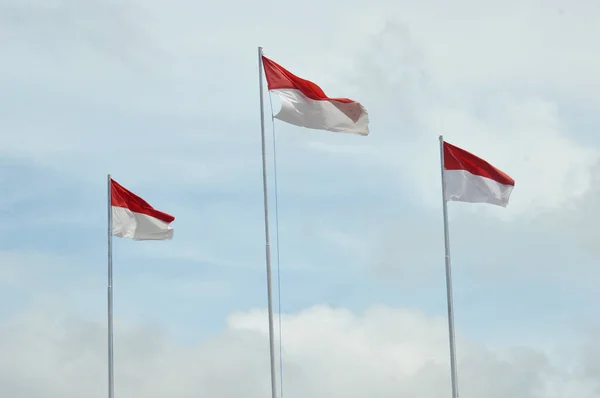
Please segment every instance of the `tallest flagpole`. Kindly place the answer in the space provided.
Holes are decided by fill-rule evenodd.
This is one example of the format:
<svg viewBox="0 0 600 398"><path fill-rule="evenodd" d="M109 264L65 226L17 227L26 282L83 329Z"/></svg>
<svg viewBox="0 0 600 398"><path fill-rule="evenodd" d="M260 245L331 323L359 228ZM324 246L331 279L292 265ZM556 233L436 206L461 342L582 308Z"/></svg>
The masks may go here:
<svg viewBox="0 0 600 398"><path fill-rule="evenodd" d="M452 287L451 268L450 247L448 221L448 216L446 194L446 182L444 172L444 143L443 136L439 135L440 144L441 178L442 191L443 213L444 238L445 248L445 262L446 280L448 319L450 355L452 395L452 398L458 398L458 391L457 368L456 359L455 340L454 321L453 298Z"/></svg>
<svg viewBox="0 0 600 398"><path fill-rule="evenodd" d="M277 398L276 385L275 362L273 307L271 273L271 260L268 205L267 172L266 171L266 147L265 128L264 107L263 82L262 47L258 47L259 84L260 102L261 137L262 151L262 166L263 186L264 208L266 263L267 293L268 305L269 340L270 346L270 363L271 385L271 398Z"/></svg>

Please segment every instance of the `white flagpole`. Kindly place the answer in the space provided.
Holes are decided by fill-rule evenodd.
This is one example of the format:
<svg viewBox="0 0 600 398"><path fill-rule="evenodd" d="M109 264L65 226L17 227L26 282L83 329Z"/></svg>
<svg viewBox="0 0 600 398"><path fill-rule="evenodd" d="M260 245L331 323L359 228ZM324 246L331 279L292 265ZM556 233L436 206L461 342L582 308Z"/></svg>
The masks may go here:
<svg viewBox="0 0 600 398"><path fill-rule="evenodd" d="M265 235L266 263L267 292L268 306L269 339L270 347L270 362L271 384L271 398L277 398L276 384L274 331L273 312L272 286L271 279L271 264L270 241L269 227L268 206L267 174L266 169L266 150L265 127L264 109L263 86L263 80L262 47L258 47L259 84L260 102L262 157L262 166L263 184Z"/></svg>
<svg viewBox="0 0 600 398"><path fill-rule="evenodd" d="M453 298L452 288L451 267L450 246L448 220L447 201L445 195L446 189L446 185L444 173L444 141L441 134L439 137L440 146L440 150L442 193L443 211L444 231L445 253L446 286L447 294L448 320L450 355L452 394L452 398L458 398L458 391L457 368L456 359L455 338L454 321Z"/></svg>
<svg viewBox="0 0 600 398"><path fill-rule="evenodd" d="M107 192L108 196L108 285L107 289L108 301L108 398L114 398L114 373L113 350L113 290L112 249L112 222L111 183L112 179L110 174L108 174Z"/></svg>

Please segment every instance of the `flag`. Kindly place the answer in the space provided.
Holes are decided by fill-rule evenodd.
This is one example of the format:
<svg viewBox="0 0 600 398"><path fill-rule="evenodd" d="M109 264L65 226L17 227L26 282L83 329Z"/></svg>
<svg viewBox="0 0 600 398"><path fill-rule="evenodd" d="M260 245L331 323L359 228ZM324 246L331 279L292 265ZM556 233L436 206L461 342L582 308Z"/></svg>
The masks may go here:
<svg viewBox="0 0 600 398"><path fill-rule="evenodd" d="M515 182L511 177L482 159L462 149L443 141L443 149L445 190L444 194L445 200L475 203L487 203L507 207Z"/></svg>
<svg viewBox="0 0 600 398"><path fill-rule="evenodd" d="M353 100L345 98L329 98L319 86L312 82L301 78L293 74L275 62L263 56L262 61L269 90L281 99L281 110L274 117L285 122L295 125L308 128L365 135L369 134L367 111L361 104Z"/></svg>
<svg viewBox="0 0 600 398"><path fill-rule="evenodd" d="M114 236L136 240L167 240L172 239L173 233L170 223L174 221L174 217L168 214L155 209L141 198L126 189L118 183L111 179L110 183L111 187L112 233Z"/></svg>

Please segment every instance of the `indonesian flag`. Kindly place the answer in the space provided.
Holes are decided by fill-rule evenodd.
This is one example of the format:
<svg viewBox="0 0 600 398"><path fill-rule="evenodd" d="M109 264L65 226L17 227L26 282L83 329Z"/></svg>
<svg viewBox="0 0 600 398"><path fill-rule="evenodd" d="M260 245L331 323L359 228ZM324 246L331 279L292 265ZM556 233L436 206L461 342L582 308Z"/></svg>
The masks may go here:
<svg viewBox="0 0 600 398"><path fill-rule="evenodd" d="M285 122L295 125L308 128L365 135L369 134L367 111L361 104L353 100L345 98L329 98L319 86L312 82L301 78L293 74L278 64L263 56L262 61L269 90L281 98L281 110L274 117Z"/></svg>
<svg viewBox="0 0 600 398"><path fill-rule="evenodd" d="M473 203L487 203L507 207L515 182L511 177L482 159L462 149L443 141L443 148L445 191L444 195L446 201L457 201Z"/></svg>
<svg viewBox="0 0 600 398"><path fill-rule="evenodd" d="M173 233L170 223L174 221L174 217L166 213L156 210L141 198L126 189L118 183L111 179L111 192L112 222L112 234L117 237L128 238L135 240L168 240L172 239Z"/></svg>

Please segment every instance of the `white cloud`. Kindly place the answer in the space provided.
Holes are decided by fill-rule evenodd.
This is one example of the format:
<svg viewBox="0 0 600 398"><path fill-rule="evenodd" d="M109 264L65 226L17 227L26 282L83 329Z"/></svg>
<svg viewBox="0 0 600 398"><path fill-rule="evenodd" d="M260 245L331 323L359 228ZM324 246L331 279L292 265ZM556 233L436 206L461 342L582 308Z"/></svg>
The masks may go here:
<svg viewBox="0 0 600 398"><path fill-rule="evenodd" d="M432 319L418 312L376 306L361 314L327 307L314 307L284 317L284 397L362 397L369 395L384 397L413 396L437 398L449 394L448 352L445 319ZM268 346L266 331L266 315L262 310L230 315L225 330L195 345L181 345L171 339L166 330L156 325L132 325L117 318L115 355L117 395L184 398L205 395L217 397L260 397L269 395ZM64 315L64 308L46 307L0 323L1 341L0 375L4 393L13 397L38 398L103 397L106 393L106 338L103 324L84 321ZM461 396L532 398L593 398L598 392L597 359L580 352L577 368L570 369L541 351L531 348L496 349L458 338L460 388ZM590 341L590 349L598 350L598 341Z"/></svg>

